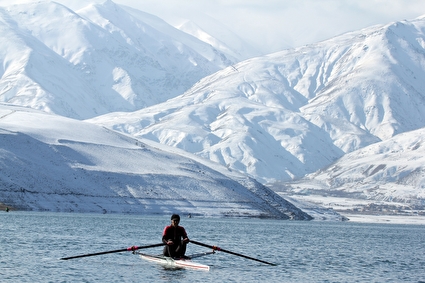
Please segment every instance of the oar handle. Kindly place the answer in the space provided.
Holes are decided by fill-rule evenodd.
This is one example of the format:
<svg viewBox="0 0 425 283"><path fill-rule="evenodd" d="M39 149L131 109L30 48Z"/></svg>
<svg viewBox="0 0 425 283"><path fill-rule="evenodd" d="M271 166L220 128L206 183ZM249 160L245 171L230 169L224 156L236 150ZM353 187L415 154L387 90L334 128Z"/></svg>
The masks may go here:
<svg viewBox="0 0 425 283"><path fill-rule="evenodd" d="M192 240L190 240L190 242L198 245L213 249L214 250L215 250L227 253L241 257L252 260L260 262L266 264L275 266L277 265L273 263L269 263L269 262L254 258L241 254L226 250L219 247L215 246L208 245L203 243Z"/></svg>
<svg viewBox="0 0 425 283"><path fill-rule="evenodd" d="M115 253L129 251L133 251L141 249L150 248L166 245L163 243L158 243L160 244L156 244L145 246L134 246L123 249L107 251L89 254L86 254L74 256L70 257L60 258L60 260L66 260L78 258L94 256L112 253Z"/></svg>

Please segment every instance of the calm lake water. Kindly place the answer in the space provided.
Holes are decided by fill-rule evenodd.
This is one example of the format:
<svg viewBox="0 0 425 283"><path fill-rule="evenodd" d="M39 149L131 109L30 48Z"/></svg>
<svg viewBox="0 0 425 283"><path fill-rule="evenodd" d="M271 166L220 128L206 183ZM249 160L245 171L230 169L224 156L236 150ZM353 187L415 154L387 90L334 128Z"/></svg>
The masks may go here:
<svg viewBox="0 0 425 283"><path fill-rule="evenodd" d="M121 249L134 245L140 246L160 243L162 230L169 222L169 216L105 215L21 212L0 212L0 282L425 282L425 226L415 225L371 224L323 222L305 222L245 219L183 218L181 222L193 240L278 264L278 266L270 266L221 252L195 260L211 266L211 271L170 270L143 260L130 252L117 253L69 260L58 260L63 257ZM189 243L187 254L210 251L205 248ZM142 251L159 254L163 248L158 247Z"/></svg>

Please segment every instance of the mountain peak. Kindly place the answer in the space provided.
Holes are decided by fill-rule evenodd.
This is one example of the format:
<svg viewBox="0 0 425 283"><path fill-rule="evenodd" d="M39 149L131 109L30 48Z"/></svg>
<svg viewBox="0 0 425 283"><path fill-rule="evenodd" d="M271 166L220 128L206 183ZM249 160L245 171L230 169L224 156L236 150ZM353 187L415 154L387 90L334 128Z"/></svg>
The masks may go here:
<svg viewBox="0 0 425 283"><path fill-rule="evenodd" d="M94 118L89 121L135 136L179 148L222 165L229 170L241 172L265 184L294 182L301 179L308 185L313 184L304 178L338 164L334 171L342 175L352 166L336 162L363 149L363 155L375 146L383 145L386 152L400 148L394 139L403 134L416 139L413 133L425 127L424 107L425 103L425 17L375 26L344 34L325 41L235 63L247 54L244 44L224 29L201 26L186 22L178 30L155 16L108 1L75 12L53 3L35 3L28 6L11 6L0 13L0 34L3 38L0 48L0 101L79 119ZM420 190L423 183L420 166L412 171L403 156L399 156L399 163L387 170L379 163L383 156L371 155L371 163L357 172L382 172L392 177L386 181L396 183L407 173L412 188ZM351 187L327 185L324 190L336 188L348 194ZM369 178L365 187L374 187L373 178ZM343 184L345 179L332 176ZM388 194L384 189L378 196Z"/></svg>
<svg viewBox="0 0 425 283"><path fill-rule="evenodd" d="M76 13L56 3L34 3L30 6L12 6L0 17L7 17L4 22L12 35L26 34L25 47L33 51L26 61L19 61L20 65L28 66L19 73L0 79L1 101L26 106L29 101L36 108L69 117L83 119L115 111L132 111L161 102L182 93L201 78L233 63L226 55L197 39L176 29L153 17L147 17L145 13L130 13L111 1L107 1L102 4L87 6ZM13 49L0 50L8 58L16 58ZM14 59L5 66L18 65ZM62 7L59 13L56 7ZM47 73L51 75L38 77ZM55 97L54 101L47 97ZM27 89L34 90L31 94ZM29 8L32 12L26 13Z"/></svg>
<svg viewBox="0 0 425 283"><path fill-rule="evenodd" d="M425 119L422 114L424 102L425 82L418 79L425 76L423 49L420 43L424 35L425 22L417 22L413 25L398 26L397 32L391 32L391 25L374 27L342 35L327 41L244 61L202 79L184 94L161 104L132 113L115 114L98 117L93 121L136 136L151 139L171 146L175 146L220 163L230 168L244 172L263 182L286 181L297 179L330 165L345 154L392 137L400 133L425 127Z"/></svg>

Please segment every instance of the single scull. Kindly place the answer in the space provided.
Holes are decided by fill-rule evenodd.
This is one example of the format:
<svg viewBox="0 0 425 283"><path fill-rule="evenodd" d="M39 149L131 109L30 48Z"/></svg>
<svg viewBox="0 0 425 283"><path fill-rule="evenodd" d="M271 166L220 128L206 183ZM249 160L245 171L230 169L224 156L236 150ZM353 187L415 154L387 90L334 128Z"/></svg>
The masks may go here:
<svg viewBox="0 0 425 283"><path fill-rule="evenodd" d="M175 259L161 255L150 255L141 253L136 250L138 250L162 246L166 245L163 243L141 246L132 246L124 249L112 250L100 252L78 255L69 257L59 258L62 260L76 259L77 258L88 257L101 255L114 253L131 251L134 254L139 254L141 258L152 262L158 263L167 267L172 268L181 268L210 271L210 266L194 262L191 259L207 255L214 254L216 250L223 252L248 259L260 262L269 265L276 266L276 264L241 254L237 253L214 246L213 246L192 240L190 242L197 245L209 248L212 248L213 252L206 252L198 254L194 254L188 257L179 259Z"/></svg>
<svg viewBox="0 0 425 283"><path fill-rule="evenodd" d="M186 259L183 258L179 259L173 259L173 258L160 255L151 255L140 253L138 253L142 259L160 264L168 268L184 269L201 270L208 271L210 270L210 266L198 263L191 260L190 258Z"/></svg>

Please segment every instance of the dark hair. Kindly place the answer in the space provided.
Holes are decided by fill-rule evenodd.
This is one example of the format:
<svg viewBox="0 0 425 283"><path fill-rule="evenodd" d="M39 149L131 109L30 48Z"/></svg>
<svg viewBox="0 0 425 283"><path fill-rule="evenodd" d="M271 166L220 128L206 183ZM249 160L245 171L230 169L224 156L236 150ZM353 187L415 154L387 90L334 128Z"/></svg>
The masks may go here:
<svg viewBox="0 0 425 283"><path fill-rule="evenodd" d="M177 219L176 220L180 221L180 216L178 214L174 214L171 216L171 220Z"/></svg>

